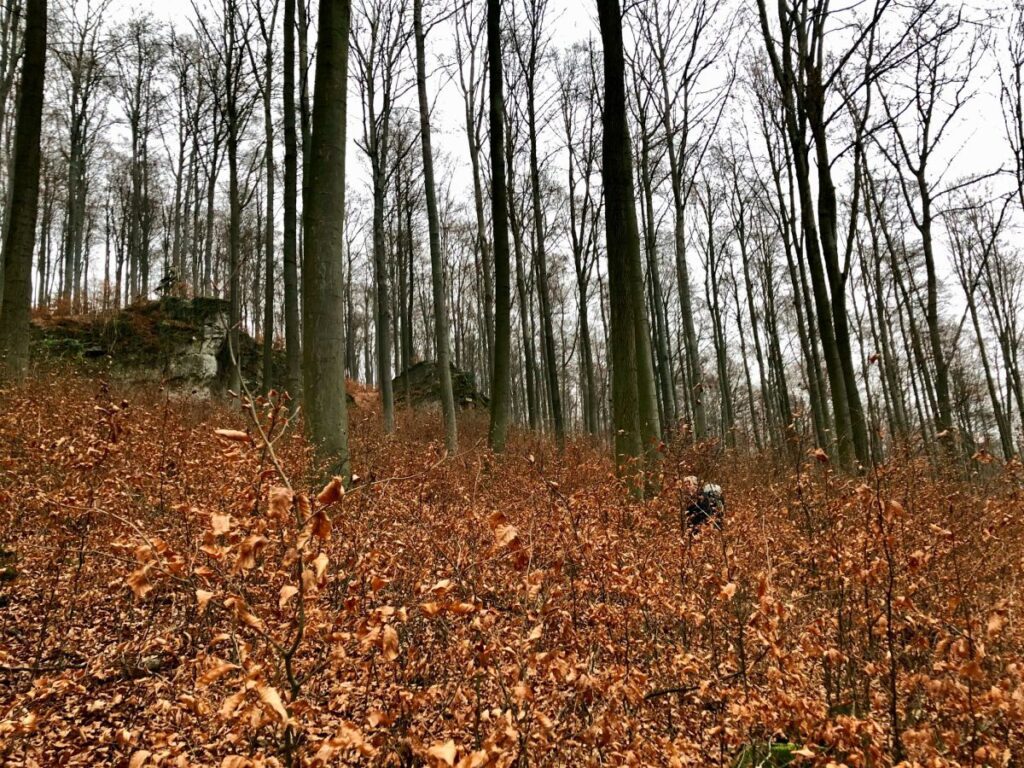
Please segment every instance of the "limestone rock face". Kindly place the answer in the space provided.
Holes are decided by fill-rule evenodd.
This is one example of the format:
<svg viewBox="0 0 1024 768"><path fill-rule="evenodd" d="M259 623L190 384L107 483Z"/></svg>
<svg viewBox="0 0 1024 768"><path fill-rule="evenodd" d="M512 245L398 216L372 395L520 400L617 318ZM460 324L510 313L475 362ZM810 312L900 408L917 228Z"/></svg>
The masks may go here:
<svg viewBox="0 0 1024 768"><path fill-rule="evenodd" d="M107 374L124 380L165 384L179 390L205 395L221 392L227 381L231 358L227 346L229 319L229 303L220 299L166 297L157 301L141 302L105 317L57 316L41 317L34 320L34 334L37 352L43 356L79 361L87 365L104 367ZM256 386L259 375L259 348L251 337L242 333L239 352L246 380ZM275 362L276 381L283 381L283 362L280 376Z"/></svg>
<svg viewBox="0 0 1024 768"><path fill-rule="evenodd" d="M228 357L226 346L228 319L226 312L203 317L196 328L196 332L191 339L168 349L166 361L166 375L169 380L203 385L212 388L217 386L222 377L221 358Z"/></svg>

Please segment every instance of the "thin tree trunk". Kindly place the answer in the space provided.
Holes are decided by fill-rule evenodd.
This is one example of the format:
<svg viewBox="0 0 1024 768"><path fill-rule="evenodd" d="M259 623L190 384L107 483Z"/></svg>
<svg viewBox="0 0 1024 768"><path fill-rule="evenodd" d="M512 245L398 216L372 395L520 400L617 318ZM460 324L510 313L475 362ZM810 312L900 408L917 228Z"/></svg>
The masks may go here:
<svg viewBox="0 0 1024 768"><path fill-rule="evenodd" d="M440 383L446 447L449 454L454 455L457 451L457 424L450 363L449 330L445 300L443 257L441 248L432 152L429 108L426 81L425 35L422 18L422 0L414 0L414 31L416 50L417 86L420 116L420 127L424 173L424 183L430 244L435 333L437 351L436 358Z"/></svg>
<svg viewBox="0 0 1024 768"><path fill-rule="evenodd" d="M287 370L286 388L293 398L299 398L301 394L302 364L300 336L297 251L297 149L295 91L295 52L296 0L285 0L283 42L284 71L283 75L284 145L283 258L284 311Z"/></svg>

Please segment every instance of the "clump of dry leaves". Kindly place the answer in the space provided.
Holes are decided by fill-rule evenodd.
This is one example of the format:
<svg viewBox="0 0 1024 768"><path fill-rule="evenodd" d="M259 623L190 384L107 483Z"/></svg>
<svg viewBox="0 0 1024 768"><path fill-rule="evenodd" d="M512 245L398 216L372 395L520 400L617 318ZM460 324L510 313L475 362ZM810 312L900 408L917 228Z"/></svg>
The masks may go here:
<svg viewBox="0 0 1024 768"><path fill-rule="evenodd" d="M240 408L192 402L157 391L123 391L61 373L0 395L0 544L17 575L0 587L0 762L6 765L248 766L405 765L730 765L746 746L789 740L800 765L1019 765L1024 747L1024 646L1019 601L1024 529L1021 466L978 462L973 479L957 479L917 458L900 459L856 480L832 475L826 458L811 452L784 464L727 455L668 454L659 498L640 505L627 501L602 450L576 442L560 457L545 442L523 435L498 459L484 450L484 425L466 417L463 453L445 459L431 414L403 414L397 439L380 435L373 412L353 413L356 483L346 492L312 467L298 427L275 398ZM696 470L726 487L726 528L693 536L683 527L684 477Z"/></svg>

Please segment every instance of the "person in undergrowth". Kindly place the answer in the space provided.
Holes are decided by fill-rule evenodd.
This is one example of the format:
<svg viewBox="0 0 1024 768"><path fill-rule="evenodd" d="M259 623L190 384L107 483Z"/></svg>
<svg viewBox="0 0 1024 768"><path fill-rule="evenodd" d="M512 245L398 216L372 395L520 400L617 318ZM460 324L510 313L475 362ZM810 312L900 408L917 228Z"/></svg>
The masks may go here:
<svg viewBox="0 0 1024 768"><path fill-rule="evenodd" d="M721 486L711 483L705 483L692 499L685 511L685 517L691 531L695 532L709 524L717 530L722 530L725 511L725 499ZM698 480L694 477L690 477L686 479L692 488L696 489Z"/></svg>

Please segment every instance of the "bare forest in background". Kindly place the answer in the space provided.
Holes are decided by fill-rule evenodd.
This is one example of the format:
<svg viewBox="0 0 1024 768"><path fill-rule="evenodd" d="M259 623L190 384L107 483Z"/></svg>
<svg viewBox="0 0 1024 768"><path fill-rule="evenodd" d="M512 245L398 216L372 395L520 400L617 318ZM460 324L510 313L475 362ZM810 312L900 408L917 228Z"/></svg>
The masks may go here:
<svg viewBox="0 0 1024 768"><path fill-rule="evenodd" d="M1024 643L1018 582L1024 547L1024 6L1020 2L700 0L179 0L179 13L113 0L4 0L0 11L0 761L20 765L435 765L1010 766L1024 761Z"/></svg>

